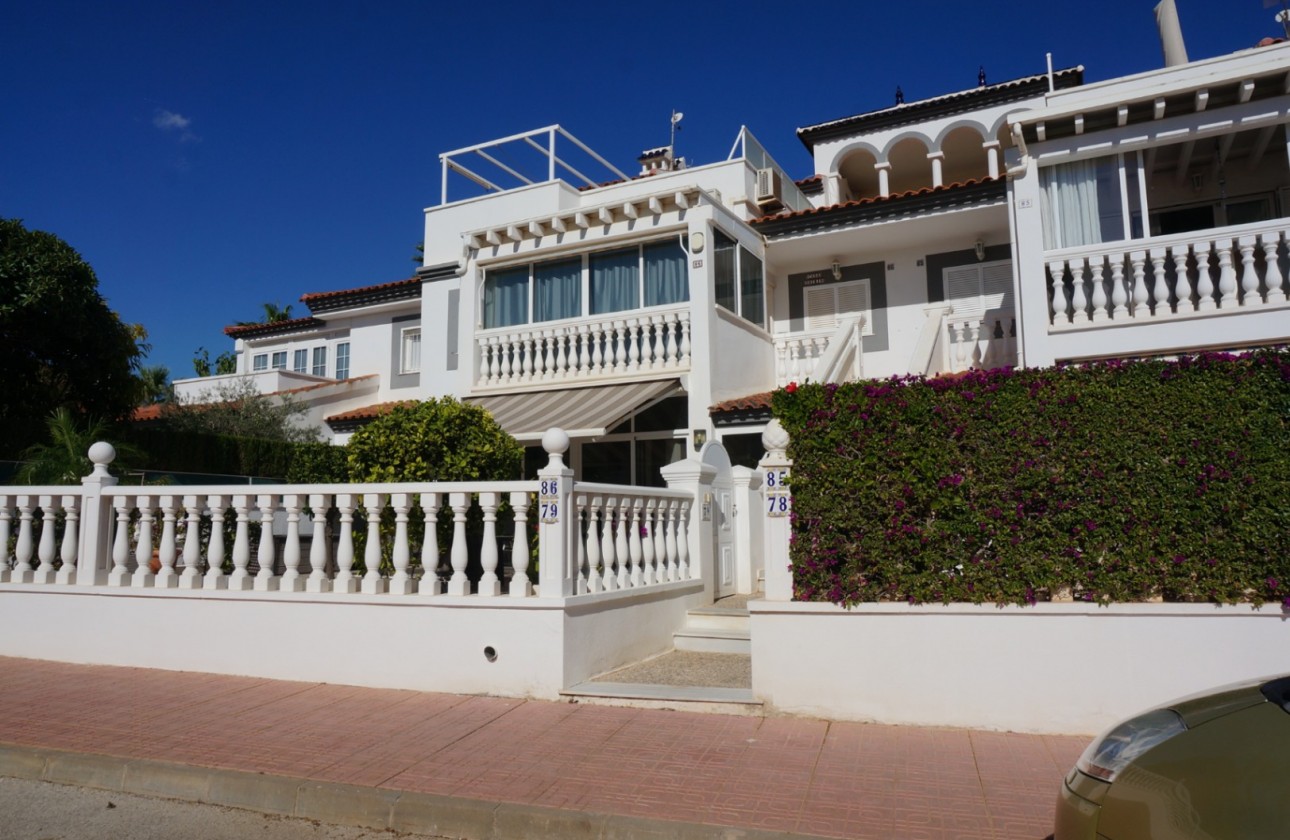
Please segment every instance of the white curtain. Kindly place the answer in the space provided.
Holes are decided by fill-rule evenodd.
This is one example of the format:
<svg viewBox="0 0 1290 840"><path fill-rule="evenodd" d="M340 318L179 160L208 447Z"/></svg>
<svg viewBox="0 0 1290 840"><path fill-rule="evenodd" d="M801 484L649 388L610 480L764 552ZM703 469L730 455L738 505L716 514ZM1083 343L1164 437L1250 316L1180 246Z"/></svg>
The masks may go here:
<svg viewBox="0 0 1290 840"><path fill-rule="evenodd" d="M685 251L678 240L669 240L644 246L645 282L645 306L657 306L688 301L688 276L686 263L687 259Z"/></svg>
<svg viewBox="0 0 1290 840"><path fill-rule="evenodd" d="M629 249L593 254L590 259L590 314L599 314L639 308L639 249L634 247Z"/></svg>
<svg viewBox="0 0 1290 840"><path fill-rule="evenodd" d="M1049 167L1042 170L1041 202L1044 219L1045 247L1049 249L1067 248L1121 239L1125 237L1117 155Z"/></svg>
<svg viewBox="0 0 1290 840"><path fill-rule="evenodd" d="M534 266L534 322L573 318L581 315L581 257L538 264Z"/></svg>

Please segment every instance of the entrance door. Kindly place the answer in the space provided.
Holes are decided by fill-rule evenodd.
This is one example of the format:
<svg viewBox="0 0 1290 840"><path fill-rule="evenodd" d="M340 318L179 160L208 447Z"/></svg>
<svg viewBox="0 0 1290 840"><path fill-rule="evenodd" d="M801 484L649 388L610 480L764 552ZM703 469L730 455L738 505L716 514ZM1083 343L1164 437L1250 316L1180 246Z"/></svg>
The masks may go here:
<svg viewBox="0 0 1290 840"><path fill-rule="evenodd" d="M713 497L707 505L711 511L713 540L714 599L736 594L735 564L736 560L736 547L734 523L734 495L730 460L724 448L717 441L709 441L700 452L700 461L716 468L717 474L713 484Z"/></svg>

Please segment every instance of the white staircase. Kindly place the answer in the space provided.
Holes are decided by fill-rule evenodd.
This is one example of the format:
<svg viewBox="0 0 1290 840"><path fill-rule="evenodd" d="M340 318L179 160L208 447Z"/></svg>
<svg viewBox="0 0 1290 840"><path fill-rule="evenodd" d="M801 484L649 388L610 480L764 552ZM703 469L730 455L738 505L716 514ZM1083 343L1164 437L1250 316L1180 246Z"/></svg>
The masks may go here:
<svg viewBox="0 0 1290 840"><path fill-rule="evenodd" d="M679 650L697 652L751 655L749 613L746 607L733 608L714 605L688 610L686 625L674 633L674 649Z"/></svg>

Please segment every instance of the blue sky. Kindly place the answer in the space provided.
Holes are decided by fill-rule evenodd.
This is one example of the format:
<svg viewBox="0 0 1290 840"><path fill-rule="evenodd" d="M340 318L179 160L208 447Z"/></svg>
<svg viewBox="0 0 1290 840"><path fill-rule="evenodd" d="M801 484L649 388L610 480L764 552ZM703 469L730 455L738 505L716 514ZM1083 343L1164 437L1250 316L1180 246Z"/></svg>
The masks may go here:
<svg viewBox="0 0 1290 840"><path fill-rule="evenodd" d="M557 122L628 173L641 149L666 143L671 109L685 112L677 150L696 164L725 158L741 124L746 124L795 179L811 174L809 156L793 134L796 127L891 105L897 84L910 101L974 86L980 64L992 83L1043 71L1047 51L1058 68L1082 63L1089 82L1162 66L1151 0L1040 2L755 2L621 3L241 2L0 2L0 214L63 237L95 267L104 295L125 320L144 324L151 336L150 364L166 365L176 379L191 375L195 349L231 350L223 326L259 317L263 301L293 305L293 315L308 314L298 296L411 277L413 248L422 237L423 209L439 201L438 153ZM1281 31L1266 0L1176 0L1191 59L1236 51Z"/></svg>

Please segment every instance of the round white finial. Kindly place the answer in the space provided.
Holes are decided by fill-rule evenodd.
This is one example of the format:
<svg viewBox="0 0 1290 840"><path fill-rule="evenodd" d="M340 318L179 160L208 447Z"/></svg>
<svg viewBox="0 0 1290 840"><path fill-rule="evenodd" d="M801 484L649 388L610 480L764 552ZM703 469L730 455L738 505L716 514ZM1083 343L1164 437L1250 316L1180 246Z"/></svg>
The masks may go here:
<svg viewBox="0 0 1290 840"><path fill-rule="evenodd" d="M787 432L778 419L772 419L762 434L761 441L763 446L767 452L778 457L784 457L790 438Z"/></svg>
<svg viewBox="0 0 1290 840"><path fill-rule="evenodd" d="M552 427L545 432L542 438L542 445L545 451L550 455L555 456L559 456L568 450L570 443L570 439L567 433L563 429L556 427Z"/></svg>
<svg viewBox="0 0 1290 840"><path fill-rule="evenodd" d="M116 456L116 450L111 444L105 441L100 441L92 444L88 451L88 457L94 465L93 474L101 476L109 474L107 465L113 462Z"/></svg>

